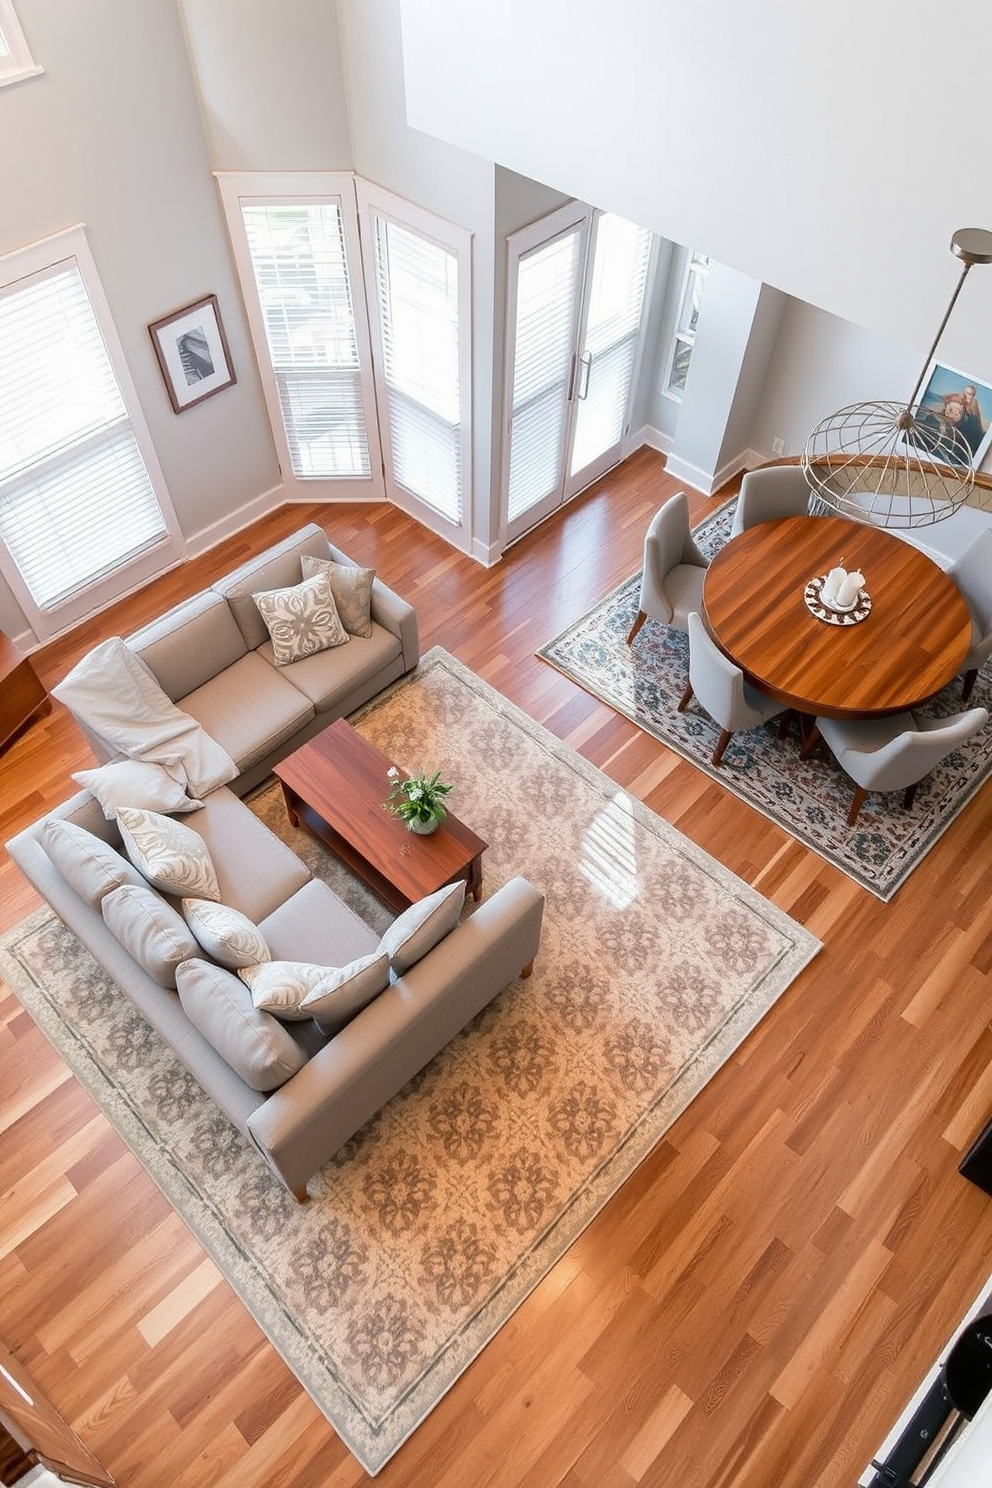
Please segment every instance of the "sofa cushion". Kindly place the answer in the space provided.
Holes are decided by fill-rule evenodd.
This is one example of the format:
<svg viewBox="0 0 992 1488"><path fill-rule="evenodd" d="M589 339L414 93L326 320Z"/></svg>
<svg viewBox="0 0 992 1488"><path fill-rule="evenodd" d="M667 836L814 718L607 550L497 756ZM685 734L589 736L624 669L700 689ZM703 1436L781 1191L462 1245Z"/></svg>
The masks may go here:
<svg viewBox="0 0 992 1488"><path fill-rule="evenodd" d="M247 648L242 634L226 601L213 590L207 590L182 603L127 638L128 647L140 657L173 702L200 686L245 655Z"/></svg>
<svg viewBox="0 0 992 1488"><path fill-rule="evenodd" d="M330 581L332 595L342 624L349 635L367 639L371 633L371 596L375 573L374 569L337 563L331 559L320 559L304 554L301 559L301 568L304 580L325 572Z"/></svg>
<svg viewBox="0 0 992 1488"><path fill-rule="evenodd" d="M254 1007L286 1021L301 1021L311 1016L300 1009L306 995L325 980L332 968L325 965L288 960L270 960L265 963L240 967L237 972L238 977L249 989Z"/></svg>
<svg viewBox="0 0 992 1488"><path fill-rule="evenodd" d="M176 986L176 969L179 964L198 954L198 944L181 917L153 889L125 884L106 895L101 904L103 918L108 927L129 953L159 985L173 990Z"/></svg>
<svg viewBox="0 0 992 1488"><path fill-rule="evenodd" d="M259 927L273 955L286 954L273 946L266 929L267 917L311 880L311 874L303 863L229 788L209 793L203 810L187 818L191 829L201 835L211 855L220 887L219 902L238 910Z"/></svg>
<svg viewBox="0 0 992 1488"><path fill-rule="evenodd" d="M186 826L160 813L123 806L117 813L117 822L128 858L150 884L165 893L184 894L220 901L221 892L210 854L202 837Z"/></svg>
<svg viewBox="0 0 992 1488"><path fill-rule="evenodd" d="M459 880L416 902L400 915L382 937L379 949L388 955L391 967L396 976L400 976L425 955L457 924L464 901L466 885L464 880Z"/></svg>
<svg viewBox="0 0 992 1488"><path fill-rule="evenodd" d="M267 631L252 597L256 592L298 584L302 578L300 559L304 553L323 558L331 557L327 536L320 528L312 523L215 582L211 588L225 598L249 650L254 650L267 640Z"/></svg>
<svg viewBox="0 0 992 1488"><path fill-rule="evenodd" d="M308 961L330 967L339 966L376 950L380 937L320 879L313 878L266 917L257 921L273 959ZM383 918L389 914L383 906Z"/></svg>
<svg viewBox="0 0 992 1488"><path fill-rule="evenodd" d="M266 659L256 652L251 652L182 700L180 706L229 752L241 773L305 725L314 715L314 704Z"/></svg>
<svg viewBox="0 0 992 1488"><path fill-rule="evenodd" d="M177 970L177 986L182 1006L193 1025L252 1089L262 1092L278 1088L307 1063L307 1054L277 1020L253 1007L249 990L230 972L197 957L181 963Z"/></svg>
<svg viewBox="0 0 992 1488"><path fill-rule="evenodd" d="M280 674L310 700L314 709L319 712L337 708L341 701L348 698L368 677L376 679L374 691L378 693L385 684L380 674L392 661L396 660L396 676L402 673L400 640L396 635L373 623L371 636L365 640L354 636L349 644L312 655L283 668ZM274 666L272 642L266 642L256 653Z"/></svg>
<svg viewBox="0 0 992 1488"><path fill-rule="evenodd" d="M202 950L221 965L232 970L270 960L270 953L261 932L247 916L227 905L196 898L183 898L181 902L182 916Z"/></svg>
<svg viewBox="0 0 992 1488"><path fill-rule="evenodd" d="M107 820L112 820L121 806L149 809L169 814L191 812L202 808L202 801L189 796L184 788L163 765L139 760L122 759L94 769L74 772L71 778L96 797Z"/></svg>
<svg viewBox="0 0 992 1488"><path fill-rule="evenodd" d="M306 995L300 1005L301 1015L313 1017L322 1033L332 1037L390 984L390 965L388 956L382 951L359 958L345 966L333 970Z"/></svg>
<svg viewBox="0 0 992 1488"><path fill-rule="evenodd" d="M297 660L348 643L349 637L339 618L328 574L320 573L289 587L253 593L253 598L265 623L273 648L273 658L276 666L283 667Z"/></svg>
<svg viewBox="0 0 992 1488"><path fill-rule="evenodd" d="M41 830L41 842L45 852L79 896L96 910L106 895L123 884L146 887L146 880L116 849L82 826L63 820L53 818L46 821Z"/></svg>

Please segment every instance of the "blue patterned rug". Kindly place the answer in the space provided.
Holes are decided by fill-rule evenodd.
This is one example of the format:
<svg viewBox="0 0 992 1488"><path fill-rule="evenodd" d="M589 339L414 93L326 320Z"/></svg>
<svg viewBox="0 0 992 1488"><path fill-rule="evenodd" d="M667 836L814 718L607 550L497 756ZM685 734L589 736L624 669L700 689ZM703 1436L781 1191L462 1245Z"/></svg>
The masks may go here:
<svg viewBox="0 0 992 1488"><path fill-rule="evenodd" d="M853 829L846 822L854 787L823 744L810 760L801 761L795 729L785 741L779 741L777 719L757 730L733 736L718 770L709 764L719 731L694 700L683 715L676 710L687 679L688 639L684 634L648 619L631 649L624 639L638 611L640 576L638 571L536 654L699 768L884 901L890 899L954 819L986 781L992 768L992 725L944 761L918 789L912 808L904 809L902 792L869 795ZM711 557L728 539L736 497L705 519L693 532L702 551ZM961 683L956 679L925 708L934 717L961 711ZM992 666L986 666L976 683L969 705L992 707Z"/></svg>

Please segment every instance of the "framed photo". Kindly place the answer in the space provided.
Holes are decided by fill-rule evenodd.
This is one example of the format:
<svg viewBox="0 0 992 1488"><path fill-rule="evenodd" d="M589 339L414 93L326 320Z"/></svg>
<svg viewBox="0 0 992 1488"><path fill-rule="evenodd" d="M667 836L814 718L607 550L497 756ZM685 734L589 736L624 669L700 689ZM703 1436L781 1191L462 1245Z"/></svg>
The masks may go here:
<svg viewBox="0 0 992 1488"><path fill-rule="evenodd" d="M918 417L924 424L929 417L935 419L943 418L947 424L961 434L971 450L975 470L980 467L992 441L992 384L963 373L934 360L925 374L918 406Z"/></svg>
<svg viewBox="0 0 992 1488"><path fill-rule="evenodd" d="M216 295L209 295L152 323L148 327L174 412L178 414L236 382Z"/></svg>

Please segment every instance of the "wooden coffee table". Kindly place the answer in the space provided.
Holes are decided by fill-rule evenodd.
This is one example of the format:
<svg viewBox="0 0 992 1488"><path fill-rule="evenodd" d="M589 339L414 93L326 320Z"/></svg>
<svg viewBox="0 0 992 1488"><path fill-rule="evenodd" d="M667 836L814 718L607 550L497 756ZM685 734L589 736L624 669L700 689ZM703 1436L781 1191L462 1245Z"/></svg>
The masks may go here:
<svg viewBox="0 0 992 1488"><path fill-rule="evenodd" d="M426 836L411 833L403 823L382 808L391 784L387 773L394 763L353 729L347 720L339 719L273 768L282 786L288 814L294 825L304 824L391 908L401 911L420 898L462 878L467 881L467 890L477 902L482 894L482 855L488 844L450 813L436 832Z"/></svg>

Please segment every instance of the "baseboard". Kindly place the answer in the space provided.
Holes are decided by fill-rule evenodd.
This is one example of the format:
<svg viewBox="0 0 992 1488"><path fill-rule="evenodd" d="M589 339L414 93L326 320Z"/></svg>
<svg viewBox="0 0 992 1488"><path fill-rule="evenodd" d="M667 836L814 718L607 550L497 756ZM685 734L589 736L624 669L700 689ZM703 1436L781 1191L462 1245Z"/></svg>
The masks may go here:
<svg viewBox="0 0 992 1488"><path fill-rule="evenodd" d="M188 557L197 557L226 539L238 533L287 501L282 485L280 484L254 498L216 522L187 537L186 542Z"/></svg>
<svg viewBox="0 0 992 1488"><path fill-rule="evenodd" d="M503 547L501 542L485 543L479 538L475 538L472 542L470 557L486 568L491 568L499 562L503 554Z"/></svg>
<svg viewBox="0 0 992 1488"><path fill-rule="evenodd" d="M670 453L666 462L666 473L689 485L706 496L713 495L743 470L751 468L752 464L763 464L764 460L749 448L735 456L713 472L708 472Z"/></svg>
<svg viewBox="0 0 992 1488"><path fill-rule="evenodd" d="M668 455L672 447L673 440L671 435L667 434L651 425L644 425L637 431L629 435L624 444L624 458L639 448L645 445L661 453Z"/></svg>

